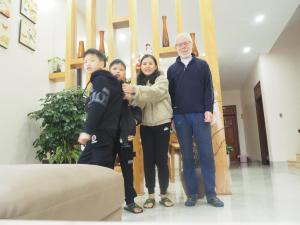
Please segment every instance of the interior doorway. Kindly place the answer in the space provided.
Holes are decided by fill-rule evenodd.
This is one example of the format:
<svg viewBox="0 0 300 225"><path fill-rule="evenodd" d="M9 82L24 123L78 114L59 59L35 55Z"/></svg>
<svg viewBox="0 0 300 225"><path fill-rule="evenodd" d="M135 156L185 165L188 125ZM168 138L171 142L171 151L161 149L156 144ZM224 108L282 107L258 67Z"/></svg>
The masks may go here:
<svg viewBox="0 0 300 225"><path fill-rule="evenodd" d="M264 113L262 97L261 90L260 82L258 82L256 86L254 88L254 92L256 108L257 117L258 129L259 135L260 147L262 162L263 165L268 165L270 164L268 146L267 141L267 137L265 123Z"/></svg>
<svg viewBox="0 0 300 225"><path fill-rule="evenodd" d="M237 119L237 113L236 106L234 105L230 105L228 106L223 106L224 123L225 133L226 144L232 146L233 148L233 152L231 152L230 157L230 161L234 161L238 162L239 160L240 151L239 136L238 126Z"/></svg>

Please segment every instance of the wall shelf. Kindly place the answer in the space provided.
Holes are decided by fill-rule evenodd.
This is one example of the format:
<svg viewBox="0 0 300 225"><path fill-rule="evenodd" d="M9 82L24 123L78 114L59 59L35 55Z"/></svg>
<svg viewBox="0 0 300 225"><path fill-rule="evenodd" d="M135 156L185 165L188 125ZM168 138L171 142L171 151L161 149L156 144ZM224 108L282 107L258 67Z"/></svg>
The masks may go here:
<svg viewBox="0 0 300 225"><path fill-rule="evenodd" d="M161 58L176 57L177 57L177 52L175 48L176 47L163 47L165 48L160 48L159 51L159 57Z"/></svg>
<svg viewBox="0 0 300 225"><path fill-rule="evenodd" d="M48 76L49 80L54 81L60 81L64 80L65 76L65 73L63 72L59 72L55 73L50 73Z"/></svg>
<svg viewBox="0 0 300 225"><path fill-rule="evenodd" d="M70 62L71 69L75 69L82 68L83 66L83 58L79 58L75 59L71 59Z"/></svg>
<svg viewBox="0 0 300 225"><path fill-rule="evenodd" d="M113 28L116 29L125 28L129 28L129 17L119 17L115 18L112 20Z"/></svg>

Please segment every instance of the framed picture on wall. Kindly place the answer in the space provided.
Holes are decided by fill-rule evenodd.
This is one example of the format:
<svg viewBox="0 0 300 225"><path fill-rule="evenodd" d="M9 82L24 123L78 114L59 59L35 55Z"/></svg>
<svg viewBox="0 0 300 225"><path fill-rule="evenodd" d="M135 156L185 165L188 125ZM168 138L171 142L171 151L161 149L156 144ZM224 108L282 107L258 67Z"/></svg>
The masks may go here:
<svg viewBox="0 0 300 225"><path fill-rule="evenodd" d="M11 0L0 0L0 13L6 17L9 18L11 14Z"/></svg>
<svg viewBox="0 0 300 225"><path fill-rule="evenodd" d="M8 48L9 40L9 29L10 29L8 21L5 17L0 16L0 46L2 46L4 48Z"/></svg>
<svg viewBox="0 0 300 225"><path fill-rule="evenodd" d="M37 5L36 0L21 0L20 13L34 23L36 23L37 19Z"/></svg>
<svg viewBox="0 0 300 225"><path fill-rule="evenodd" d="M36 29L34 25L28 21L24 19L21 19L20 23L19 34L19 43L20 43L25 46L34 51L35 51L36 47Z"/></svg>

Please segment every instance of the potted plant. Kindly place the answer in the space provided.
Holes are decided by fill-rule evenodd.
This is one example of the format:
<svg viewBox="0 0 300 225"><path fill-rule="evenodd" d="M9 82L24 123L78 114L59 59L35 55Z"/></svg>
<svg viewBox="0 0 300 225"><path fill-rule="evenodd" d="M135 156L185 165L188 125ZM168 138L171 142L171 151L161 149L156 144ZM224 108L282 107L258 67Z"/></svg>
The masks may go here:
<svg viewBox="0 0 300 225"><path fill-rule="evenodd" d="M42 109L27 114L30 118L41 122L41 132L38 138L33 142L33 146L37 148L36 157L41 161L46 160L50 163L76 163L80 154L80 146L77 142L78 135L82 129L85 115L84 110L84 102L83 91L80 87L76 89L65 90L55 93L48 93L45 98L41 99L40 98Z"/></svg>
<svg viewBox="0 0 300 225"><path fill-rule="evenodd" d="M48 60L49 72L51 73L55 73L63 71L64 69L63 70L64 64L64 60L59 57L55 56L57 57L53 57L49 59Z"/></svg>
<svg viewBox="0 0 300 225"><path fill-rule="evenodd" d="M230 156L233 151L233 147L230 145L226 145L226 149L227 157L228 169L230 166Z"/></svg>

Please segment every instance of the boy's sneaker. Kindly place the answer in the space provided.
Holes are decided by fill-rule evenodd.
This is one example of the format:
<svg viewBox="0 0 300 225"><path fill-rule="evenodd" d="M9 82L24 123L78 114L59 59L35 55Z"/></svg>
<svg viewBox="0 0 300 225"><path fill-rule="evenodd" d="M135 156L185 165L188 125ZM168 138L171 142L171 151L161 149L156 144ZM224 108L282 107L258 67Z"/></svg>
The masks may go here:
<svg viewBox="0 0 300 225"><path fill-rule="evenodd" d="M224 207L224 203L218 198L216 197L212 197L214 198L211 198L207 200L208 204L209 204L215 207Z"/></svg>
<svg viewBox="0 0 300 225"><path fill-rule="evenodd" d="M197 196L198 198L197 194L195 195L193 195L189 196L185 202L185 206L191 207L189 206L195 206L197 202Z"/></svg>

